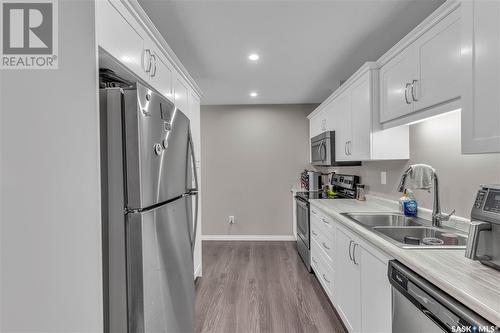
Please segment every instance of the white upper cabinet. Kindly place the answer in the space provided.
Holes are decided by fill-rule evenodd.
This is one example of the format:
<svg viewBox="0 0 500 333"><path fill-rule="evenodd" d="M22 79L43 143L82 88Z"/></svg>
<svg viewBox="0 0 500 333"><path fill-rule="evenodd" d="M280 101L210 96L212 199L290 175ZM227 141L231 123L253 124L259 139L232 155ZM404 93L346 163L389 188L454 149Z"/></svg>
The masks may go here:
<svg viewBox="0 0 500 333"><path fill-rule="evenodd" d="M187 82L179 75L177 75L175 79L174 86L175 105L179 109L186 115L190 118L190 109L188 106L189 90Z"/></svg>
<svg viewBox="0 0 500 333"><path fill-rule="evenodd" d="M327 112L320 112L310 119L310 138L311 138L321 133L327 129L326 125L327 121L325 116Z"/></svg>
<svg viewBox="0 0 500 333"><path fill-rule="evenodd" d="M500 153L500 36L500 1L491 1L477 0L475 1L463 1L462 6L462 54L464 65L462 80L462 153Z"/></svg>
<svg viewBox="0 0 500 333"><path fill-rule="evenodd" d="M309 116L311 132L311 136L319 134L322 120L326 120L326 127L322 130L335 131L335 160L341 162L377 160L409 159L409 126L403 126L393 129L383 130L380 125L379 116L379 71L376 63L366 63L355 73Z"/></svg>
<svg viewBox="0 0 500 333"><path fill-rule="evenodd" d="M149 58L144 59L144 41L146 37L146 32L136 25L132 17L126 16L127 20L122 14L125 10L121 2L117 1L112 2L103 0L101 1L96 1L96 32L98 45L127 67L131 71L146 81L149 76L146 71L149 69Z"/></svg>
<svg viewBox="0 0 500 333"><path fill-rule="evenodd" d="M461 53L461 23L459 3L455 1L448 1L407 36L390 50L378 61L381 66L380 73L380 122L384 124L384 128L393 127L457 108L461 93L460 88L460 74L462 70Z"/></svg>
<svg viewBox="0 0 500 333"><path fill-rule="evenodd" d="M367 160L371 159L371 144L372 120L371 116L372 108L372 72L367 72L355 82L353 84L350 90L351 97L350 126L350 137L348 143L348 149L351 159L356 160Z"/></svg>
<svg viewBox="0 0 500 333"><path fill-rule="evenodd" d="M411 104L411 80L417 76L417 69L414 48L409 48L399 54L380 69L380 92L381 98L380 121L383 122L393 119L398 118L413 112L413 107Z"/></svg>
<svg viewBox="0 0 500 333"><path fill-rule="evenodd" d="M441 103L456 99L460 97L460 73L462 69L461 62L461 40L460 10L455 10L427 32L414 43L415 48L419 62L419 72L415 79L417 82L413 82L412 99L415 110L419 110L437 105Z"/></svg>
<svg viewBox="0 0 500 333"><path fill-rule="evenodd" d="M336 98L331 109L327 109L330 113L330 123L337 125L330 130L335 130L335 153L337 161L347 161L350 159L348 147L352 137L351 124L351 96L350 91L345 91Z"/></svg>
<svg viewBox="0 0 500 333"><path fill-rule="evenodd" d="M151 85L157 89L160 93L172 101L174 101L173 86L173 80L175 73L173 67L160 50L153 45L151 45L149 49L151 53L151 69L149 73L150 77L150 81Z"/></svg>

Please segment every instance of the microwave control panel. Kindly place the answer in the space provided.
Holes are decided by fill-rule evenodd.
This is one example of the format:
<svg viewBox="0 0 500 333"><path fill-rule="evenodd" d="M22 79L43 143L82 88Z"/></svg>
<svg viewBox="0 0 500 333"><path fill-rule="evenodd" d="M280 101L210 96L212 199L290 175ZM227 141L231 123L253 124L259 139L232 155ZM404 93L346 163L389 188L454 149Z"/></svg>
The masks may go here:
<svg viewBox="0 0 500 333"><path fill-rule="evenodd" d="M483 211L484 209L484 211L493 213L500 214L500 190L496 190L490 189L489 190L484 201Z"/></svg>

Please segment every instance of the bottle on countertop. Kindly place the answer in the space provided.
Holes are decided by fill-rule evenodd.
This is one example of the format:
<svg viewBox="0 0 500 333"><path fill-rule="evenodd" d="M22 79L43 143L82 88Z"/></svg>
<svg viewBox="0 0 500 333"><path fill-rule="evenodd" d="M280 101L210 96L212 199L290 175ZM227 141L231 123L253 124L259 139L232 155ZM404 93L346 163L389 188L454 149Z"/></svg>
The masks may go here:
<svg viewBox="0 0 500 333"><path fill-rule="evenodd" d="M356 199L359 201L366 201L365 189L365 185L363 184L357 184L356 187L357 191L356 192Z"/></svg>
<svg viewBox="0 0 500 333"><path fill-rule="evenodd" d="M418 206L417 202L413 193L411 190L406 190L405 193L406 193L406 197L404 199L402 203L403 209L403 214L406 216L411 217L415 217L417 216Z"/></svg>

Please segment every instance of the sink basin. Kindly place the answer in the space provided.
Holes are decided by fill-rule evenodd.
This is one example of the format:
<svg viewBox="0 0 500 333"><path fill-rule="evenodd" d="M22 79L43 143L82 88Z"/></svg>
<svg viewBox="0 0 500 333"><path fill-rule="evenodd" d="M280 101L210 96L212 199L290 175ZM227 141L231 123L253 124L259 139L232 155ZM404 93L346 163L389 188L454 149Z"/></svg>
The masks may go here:
<svg viewBox="0 0 500 333"><path fill-rule="evenodd" d="M406 248L411 248L415 247L420 248L424 247L447 248L465 248L467 239L467 236L455 232L447 229L441 229L433 227L427 227L423 226L419 227L383 227L379 226L373 228L374 231L388 238L397 245Z"/></svg>
<svg viewBox="0 0 500 333"><path fill-rule="evenodd" d="M467 239L467 235L463 234L458 230L449 228L437 228L431 226L431 222L415 217L407 217L401 214L395 213L342 213L342 214L365 228L372 231L398 246L406 249L417 248L465 249Z"/></svg>
<svg viewBox="0 0 500 333"><path fill-rule="evenodd" d="M424 221L418 218L407 217L403 215L394 213L343 213L342 215L346 216L358 223L362 225L368 227L389 226L423 226Z"/></svg>

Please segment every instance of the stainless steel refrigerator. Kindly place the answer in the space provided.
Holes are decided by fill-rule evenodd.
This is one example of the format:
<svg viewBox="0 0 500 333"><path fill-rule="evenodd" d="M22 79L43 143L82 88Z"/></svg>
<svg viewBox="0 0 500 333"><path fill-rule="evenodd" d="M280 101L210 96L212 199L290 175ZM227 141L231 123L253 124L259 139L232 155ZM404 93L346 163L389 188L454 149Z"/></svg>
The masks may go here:
<svg viewBox="0 0 500 333"><path fill-rule="evenodd" d="M103 240L104 306L105 332L194 332L194 287L193 254L197 224L198 186L189 119L168 100L142 84L138 83L129 89L109 88L100 90L100 100Z"/></svg>

